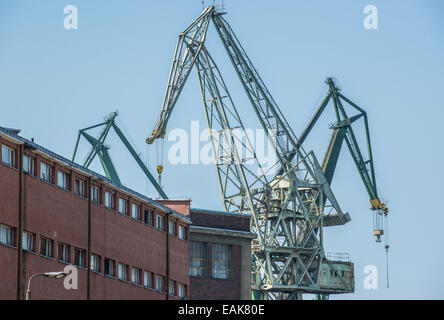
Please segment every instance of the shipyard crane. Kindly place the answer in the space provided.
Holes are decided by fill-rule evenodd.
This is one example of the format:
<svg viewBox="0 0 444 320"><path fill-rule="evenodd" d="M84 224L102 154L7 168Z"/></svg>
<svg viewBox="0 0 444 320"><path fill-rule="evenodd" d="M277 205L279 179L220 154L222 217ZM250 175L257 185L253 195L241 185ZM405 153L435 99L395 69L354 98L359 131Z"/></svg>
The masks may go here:
<svg viewBox="0 0 444 320"><path fill-rule="evenodd" d="M333 131L329 144L322 163L322 169L329 184L331 185L338 160L344 140L370 199L370 209L374 211L373 220L373 233L376 237L376 242L381 242L381 237L384 233L383 224L383 219L388 213L388 209L385 203L378 196L369 129L367 113L359 106L341 93L334 80L330 77L325 80L329 88L328 92L299 138L299 146L303 144L305 140L331 101L335 112L336 122L330 126ZM359 147L358 140L353 129L353 124L362 119L364 124L367 153L365 156ZM357 113L350 117L346 111L344 105L348 105ZM388 243L385 248L388 249ZM293 152L291 157L296 153Z"/></svg>
<svg viewBox="0 0 444 320"><path fill-rule="evenodd" d="M105 144L105 141L111 128L113 128L116 133L141 169L158 192L160 197L163 199L168 199L160 184L155 179L149 170L140 158L139 154L134 149L122 131L117 125L115 120L118 115L117 110L105 117L104 122L79 130L72 158L72 161L76 161L75 160L81 136L84 138L92 145L83 162L83 166L88 168L97 155L107 178L121 185L121 181L109 154L110 147ZM103 129L97 138L94 137L88 133L88 131L99 127L103 127ZM156 166L160 176L159 166Z"/></svg>
<svg viewBox="0 0 444 320"><path fill-rule="evenodd" d="M323 227L341 225L351 220L349 214L342 211L313 152L305 151L228 23L223 17L224 13L219 11L213 6L209 6L179 35L160 115L147 141L148 145L165 136L168 121L192 69L196 69L212 146L216 162L217 176L225 210L251 214L250 230L258 236L252 243L253 295L255 299L301 299L304 293L328 294L354 292L353 263L327 260L323 245ZM261 164L250 140L241 138L236 132L245 130L244 124L218 68L205 43L210 22L212 22L261 126L275 148L277 162L271 168L276 174L271 175ZM252 170L247 164L253 158L258 170ZM246 150L245 155L239 147Z"/></svg>
<svg viewBox="0 0 444 320"><path fill-rule="evenodd" d="M298 143L302 145L331 101L335 112L336 122L329 126L333 131L321 166L328 183L332 184L334 174L342 146L345 142L351 155L355 165L370 199L370 208L373 212L373 234L376 238L376 242L381 242L381 237L384 233L384 223L383 219L388 217L388 209L385 203L379 199L376 185L376 181L367 114L364 109L359 106L341 93L333 78L329 77L325 81L328 86L328 92L300 136ZM359 147L358 140L352 126L358 121L363 120L365 132L365 139L367 152L365 155ZM387 258L387 288L389 284L388 279L388 255L389 245L387 236L386 236L385 247ZM349 116L344 105L349 105L356 114ZM318 299L323 299L328 298L324 295L318 295Z"/></svg>

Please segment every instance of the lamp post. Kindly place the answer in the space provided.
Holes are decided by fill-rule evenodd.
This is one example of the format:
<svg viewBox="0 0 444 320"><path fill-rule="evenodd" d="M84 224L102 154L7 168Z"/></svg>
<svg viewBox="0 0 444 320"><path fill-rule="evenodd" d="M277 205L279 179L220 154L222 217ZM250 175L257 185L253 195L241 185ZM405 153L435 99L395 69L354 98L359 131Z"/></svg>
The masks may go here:
<svg viewBox="0 0 444 320"><path fill-rule="evenodd" d="M31 292L30 288L32 279L35 277L40 276L44 276L48 278L59 279L60 279L67 275L66 274L66 273L62 271L60 272L54 272L38 273L31 276L28 282L25 300L31 300Z"/></svg>

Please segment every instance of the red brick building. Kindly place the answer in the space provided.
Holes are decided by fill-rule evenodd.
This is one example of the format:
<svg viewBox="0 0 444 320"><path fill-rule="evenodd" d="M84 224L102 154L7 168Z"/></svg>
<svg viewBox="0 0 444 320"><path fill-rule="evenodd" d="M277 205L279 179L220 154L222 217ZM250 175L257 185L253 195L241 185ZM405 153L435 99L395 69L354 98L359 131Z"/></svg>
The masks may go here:
<svg viewBox="0 0 444 320"><path fill-rule="evenodd" d="M225 212L221 211L190 208L190 201L182 201L160 200L160 202L186 215L191 217L192 224L190 228L190 299L197 300L251 300L251 240L256 236L250 232L250 215Z"/></svg>
<svg viewBox="0 0 444 320"><path fill-rule="evenodd" d="M0 128L0 242L0 299L24 299L28 279L35 273L61 271L69 264L76 265L78 272L78 290L65 290L62 280L34 277L31 288L33 299L160 299L189 297L189 233L190 217L113 182L105 177L66 159L20 136L11 129Z"/></svg>
<svg viewBox="0 0 444 320"><path fill-rule="evenodd" d="M190 299L201 300L223 300L227 299L234 300L251 300L251 240L257 237L250 230L250 215L211 210L191 209L190 214L193 223L190 229Z"/></svg>

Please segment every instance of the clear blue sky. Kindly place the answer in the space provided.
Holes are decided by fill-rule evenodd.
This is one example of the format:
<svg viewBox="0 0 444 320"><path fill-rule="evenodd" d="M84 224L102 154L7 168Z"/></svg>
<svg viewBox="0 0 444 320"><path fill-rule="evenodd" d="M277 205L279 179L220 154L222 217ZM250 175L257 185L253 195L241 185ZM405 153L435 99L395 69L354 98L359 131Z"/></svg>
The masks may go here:
<svg viewBox="0 0 444 320"><path fill-rule="evenodd" d="M296 133L300 133L325 91L324 80L327 76L336 76L344 94L367 110L370 122L379 192L390 203L390 289L385 288L385 256L383 247L375 243L371 234L372 222L367 195L348 154L342 154L332 187L343 209L350 213L353 221L326 233L326 251L349 252L355 264L356 294L331 297L337 299L444 299L443 211L439 208L444 177L441 168L444 153L442 140L444 52L444 3L439 0L423 0L253 1L226 1L227 18ZM117 109L134 145L147 155L153 172L156 158L155 147L147 148L144 142L159 113L177 36L201 11L201 0L151 1L94 1L80 0L38 1L0 0L0 125L22 129L22 135L64 156L71 157L77 130L102 120L105 114ZM165 191L173 197L191 196L193 206L220 210L221 204L214 167L202 165L172 166L165 161ZM199 120L205 125L196 76L192 74L168 126L189 130L191 120ZM114 137L110 142L114 159L125 185L155 197L154 187L147 187L138 169ZM330 135L328 125L335 119L326 115L304 148L314 150L321 159ZM68 31L63 28L63 7L69 4L75 4L79 11L79 30ZM379 267L379 290L364 290L363 285L363 267L370 264ZM374 4L379 10L379 30L363 29L363 7ZM212 29L208 45L218 58L225 59L220 64L224 71L229 67ZM234 97L241 96L242 91L231 71L227 71Z"/></svg>

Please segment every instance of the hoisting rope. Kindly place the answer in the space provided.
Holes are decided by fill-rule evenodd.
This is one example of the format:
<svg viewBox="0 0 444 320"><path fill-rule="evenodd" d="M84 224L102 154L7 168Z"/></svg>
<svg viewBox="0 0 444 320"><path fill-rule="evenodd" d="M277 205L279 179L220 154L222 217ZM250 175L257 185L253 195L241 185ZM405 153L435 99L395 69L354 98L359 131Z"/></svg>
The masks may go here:
<svg viewBox="0 0 444 320"><path fill-rule="evenodd" d="M162 188L162 182L161 175L163 171L163 162L164 146L164 142L163 138L161 139L157 139L156 142L156 158L157 162L156 169L158 173L158 183L161 188ZM161 199L161 195L159 191L158 198Z"/></svg>
<svg viewBox="0 0 444 320"><path fill-rule="evenodd" d="M149 159L149 151L148 144L144 144L146 145L145 160L145 165L148 169ZM149 188L150 182L147 176L145 179L145 192L147 197L149 197Z"/></svg>
<svg viewBox="0 0 444 320"><path fill-rule="evenodd" d="M388 230L389 232L388 225L388 216L386 213L385 218L385 230L386 228L385 241L386 259L386 283L388 289L389 287L389 243Z"/></svg>

